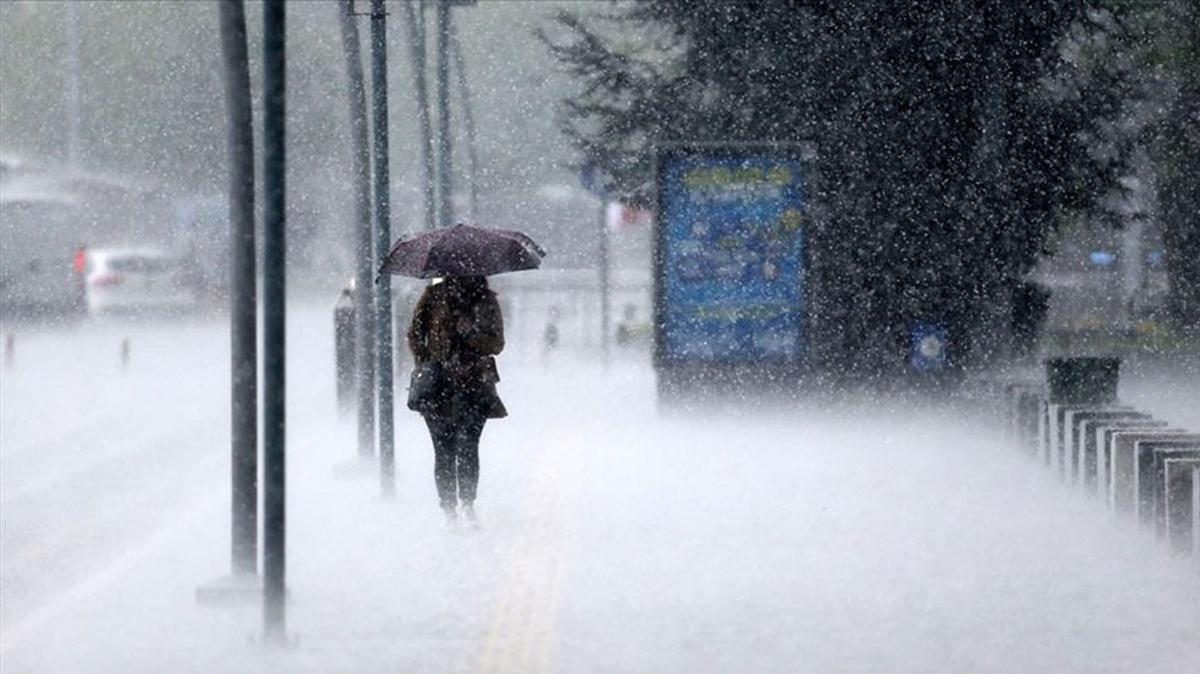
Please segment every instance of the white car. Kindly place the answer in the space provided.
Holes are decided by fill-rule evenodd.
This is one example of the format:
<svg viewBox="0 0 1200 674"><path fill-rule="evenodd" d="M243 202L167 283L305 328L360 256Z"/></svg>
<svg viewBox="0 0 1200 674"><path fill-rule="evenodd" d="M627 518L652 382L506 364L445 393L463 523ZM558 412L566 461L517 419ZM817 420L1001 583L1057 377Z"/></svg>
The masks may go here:
<svg viewBox="0 0 1200 674"><path fill-rule="evenodd" d="M155 248L109 248L87 250L84 277L86 304L91 315L118 312L161 311L181 311L193 308L198 298L188 276L184 259Z"/></svg>

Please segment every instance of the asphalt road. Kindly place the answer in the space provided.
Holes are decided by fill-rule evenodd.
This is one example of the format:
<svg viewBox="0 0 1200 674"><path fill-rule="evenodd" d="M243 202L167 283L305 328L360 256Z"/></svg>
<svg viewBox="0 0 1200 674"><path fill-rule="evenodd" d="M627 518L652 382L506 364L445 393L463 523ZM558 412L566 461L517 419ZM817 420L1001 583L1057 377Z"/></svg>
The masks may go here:
<svg viewBox="0 0 1200 674"><path fill-rule="evenodd" d="M257 608L198 608L193 589L228 569L228 331L223 323L96 323L17 334L16 357L0 379L0 661L8 672L452 672L877 672L1190 672L1200 653L1200 573L1014 451L984 424L898 398L662 416L655 409L653 374L644 363L622 360L608 370L566 358L551 363L501 357L502 391L512 415L485 430L479 530L444 531L433 494L431 452L419 420L398 411L398 500L381 501L374 469L344 471L354 452L354 424L335 417L329 312L317 307L295 310L289 325L289 627L299 643L270 653L254 643L260 628ZM1143 403L1184 410L1176 383L1131 375L1129 391ZM120 343L130 339L130 363L120 365Z"/></svg>

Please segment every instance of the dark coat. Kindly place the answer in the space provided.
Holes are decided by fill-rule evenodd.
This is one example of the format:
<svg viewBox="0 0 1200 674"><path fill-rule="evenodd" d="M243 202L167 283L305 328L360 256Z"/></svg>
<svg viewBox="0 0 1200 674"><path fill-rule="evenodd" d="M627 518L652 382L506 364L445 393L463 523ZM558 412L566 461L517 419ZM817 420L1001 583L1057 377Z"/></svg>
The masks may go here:
<svg viewBox="0 0 1200 674"><path fill-rule="evenodd" d="M483 286L464 290L455 282L444 282L427 287L417 303L408 333L409 346L416 364L434 361L441 364L446 377L442 395L433 413L438 416L451 416L465 407L482 412L487 418L499 418L508 414L496 391L496 383L500 381L494 357L502 351L505 343L502 316L495 293Z"/></svg>

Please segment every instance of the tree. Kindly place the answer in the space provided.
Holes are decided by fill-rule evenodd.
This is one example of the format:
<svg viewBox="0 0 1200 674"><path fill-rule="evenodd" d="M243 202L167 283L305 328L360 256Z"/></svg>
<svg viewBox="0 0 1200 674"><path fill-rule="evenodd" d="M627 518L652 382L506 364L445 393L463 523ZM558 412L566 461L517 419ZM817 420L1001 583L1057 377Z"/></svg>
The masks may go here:
<svg viewBox="0 0 1200 674"><path fill-rule="evenodd" d="M1163 226L1165 255L1170 281L1168 310L1177 329L1193 338L1200 338L1200 3L1195 0L1176 0L1163 6L1164 26L1155 55L1157 61L1165 66L1174 96L1156 131L1152 146L1160 181L1158 192L1160 215Z"/></svg>
<svg viewBox="0 0 1200 674"><path fill-rule="evenodd" d="M1200 335L1200 1L1181 0L1147 3L1134 0L1108 0L1072 28L1069 65L1060 71L1055 87L1073 102L1075 109L1089 111L1085 135L1092 159L1130 175L1137 171L1130 158L1140 156L1149 157L1148 171L1156 185L1152 215L1161 227L1169 286L1166 310L1171 323L1182 334Z"/></svg>
<svg viewBox="0 0 1200 674"><path fill-rule="evenodd" d="M1080 106L1060 105L1043 84L1061 35L1082 12L1081 3L1053 0L1017 4L1002 2L895 3L872 0L851 2L731 3L718 0L637 2L589 19L566 11L557 19L563 36L544 36L554 54L582 84L579 93L565 102L563 128L589 160L599 163L630 200L648 201L653 145L668 140L816 140L826 218L809 233L814 258L809 281L819 323L813 330L826 364L870 374L902 368L906 334L916 320L944 322L952 333L960 363L979 362L1003 348L989 338L1009 322L1008 295L1036 261L1063 211L1088 205L1110 180L1104 165L1085 161L1086 146L1078 140L1090 117ZM612 36L638 36L631 47Z"/></svg>

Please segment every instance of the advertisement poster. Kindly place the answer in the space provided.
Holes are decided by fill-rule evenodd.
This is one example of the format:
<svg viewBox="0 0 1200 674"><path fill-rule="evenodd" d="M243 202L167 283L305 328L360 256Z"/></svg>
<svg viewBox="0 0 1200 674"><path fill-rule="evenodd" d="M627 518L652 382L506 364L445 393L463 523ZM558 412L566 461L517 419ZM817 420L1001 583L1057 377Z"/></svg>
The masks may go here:
<svg viewBox="0 0 1200 674"><path fill-rule="evenodd" d="M698 361L720 363L751 363L765 361L803 361L806 351L804 290L806 213L802 164L799 155L749 149L743 152L667 152L660 158L659 284L659 361Z"/></svg>

